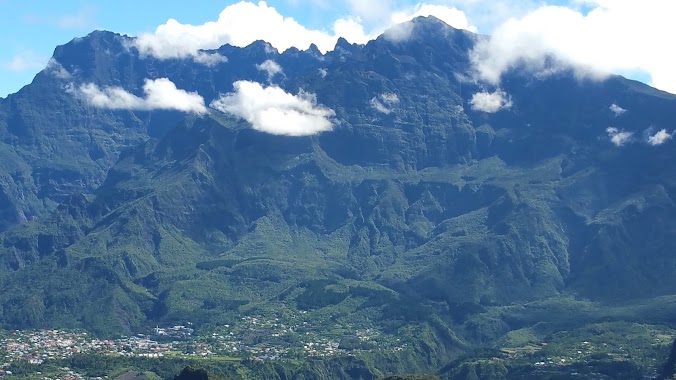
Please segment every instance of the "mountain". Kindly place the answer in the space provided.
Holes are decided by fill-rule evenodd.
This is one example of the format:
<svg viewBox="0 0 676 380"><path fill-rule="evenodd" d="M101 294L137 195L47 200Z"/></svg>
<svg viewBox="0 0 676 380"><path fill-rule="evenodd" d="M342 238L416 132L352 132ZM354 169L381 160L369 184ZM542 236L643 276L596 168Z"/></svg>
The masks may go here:
<svg viewBox="0 0 676 380"><path fill-rule="evenodd" d="M180 121L183 115L174 111L152 111L109 110L93 107L74 96L68 87L78 84L92 83L100 87L120 87L141 96L145 78L171 77L178 87L200 92L213 99L221 92L231 91L234 78L264 79L264 75L255 66L243 62L253 62L267 55L269 45L261 41L238 54L229 53L242 50L225 45L219 52L230 55L230 65L212 68L198 64L187 64L181 60L159 60L146 56L140 56L137 51L129 48L131 38L108 32L98 31L57 48L47 68L38 74L30 85L0 101L0 131L3 162L0 198L0 230L48 214L70 195L77 193L89 193L101 185L108 171L122 151L135 146L151 137L160 137ZM298 62L315 56L310 52L290 52L286 56L296 56Z"/></svg>
<svg viewBox="0 0 676 380"><path fill-rule="evenodd" d="M570 70L537 77L526 68L516 68L505 75L501 89L511 97L511 108L491 113L473 108L473 95L486 91L482 84L467 79L471 71L469 52L480 36L454 29L434 18L417 18L408 25L412 37L401 40L385 34L365 45L351 45L342 39L330 54L292 49L280 54L262 41L241 49L226 45L216 51L228 60L211 67L185 59L163 60L138 55L125 36L100 31L56 49L53 63L18 93L0 101L0 120L3 156L0 270L0 318L6 328L79 327L107 335L133 332L158 324L194 323L200 326L218 326L246 315L273 314L281 310L304 313L329 325L337 323L373 327L407 342L407 349L379 371L404 372L438 369L462 353L507 339L528 329L544 335L601 320L675 323L676 173L670 164L676 154L669 142L655 147L646 142L650 133L669 128L676 117L676 97L615 75L604 80L581 80ZM68 92L70 82L119 87L139 95L145 79L168 78L180 88L200 93L207 104L233 89L238 79L265 83L269 76L255 66L272 59L284 70L275 83L287 91L315 93L317 102L335 111L334 130L306 137L277 136L252 129L247 122L212 109L203 116L186 116L174 111L101 110ZM610 141L625 132L624 146Z"/></svg>

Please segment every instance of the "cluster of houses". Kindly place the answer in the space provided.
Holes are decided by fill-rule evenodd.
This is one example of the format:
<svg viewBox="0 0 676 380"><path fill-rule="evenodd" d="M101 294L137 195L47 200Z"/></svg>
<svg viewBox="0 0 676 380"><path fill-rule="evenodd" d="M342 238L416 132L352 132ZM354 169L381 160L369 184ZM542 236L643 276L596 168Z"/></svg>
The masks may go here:
<svg viewBox="0 0 676 380"><path fill-rule="evenodd" d="M5 351L0 350L0 364L21 360L38 365L51 360L65 359L78 354L93 354L132 357L160 358L169 356L174 357L210 357L249 358L255 360L272 360L285 357L299 356L322 357L355 354L369 346L363 343L370 343L375 346L380 337L380 332L367 329L355 329L337 324L328 329L324 326L313 326L312 319L302 314L295 314L269 317L257 316L244 316L234 325L225 325L210 334L195 337L193 328L189 326L157 327L149 333L115 339L98 339L83 331L57 330L6 331L0 334L0 345ZM346 335L351 343L345 345Z"/></svg>
<svg viewBox="0 0 676 380"><path fill-rule="evenodd" d="M345 346L340 343L347 338L362 343L371 343L376 346L375 342L383 338L380 332L370 329L351 328L334 322L330 324L316 322L304 312L296 313L287 312L274 316L245 316L234 326L226 325L216 332L211 334L209 341L213 344L213 348L218 354L228 356L246 356L255 360L270 360L282 357L297 356L324 357L344 355L353 355L364 350L367 344ZM394 352L403 348L396 342L398 347L391 347ZM388 345L380 344L380 349Z"/></svg>
<svg viewBox="0 0 676 380"><path fill-rule="evenodd" d="M96 354L127 356L156 357L162 357L167 352L174 350L174 342L159 343L144 336L128 337L111 340L104 340L92 338L88 333L80 331L52 330L40 330L20 331L7 331L0 339L0 347L4 347L5 363L17 360L24 360L32 364L41 364L47 360L65 359L77 354L98 353Z"/></svg>

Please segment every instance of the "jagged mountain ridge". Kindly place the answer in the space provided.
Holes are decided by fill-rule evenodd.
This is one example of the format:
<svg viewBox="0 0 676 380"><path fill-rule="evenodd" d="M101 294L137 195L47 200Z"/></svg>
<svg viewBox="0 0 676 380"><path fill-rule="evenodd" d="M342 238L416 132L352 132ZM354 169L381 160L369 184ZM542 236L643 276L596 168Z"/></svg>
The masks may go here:
<svg viewBox="0 0 676 380"><path fill-rule="evenodd" d="M73 96L67 87L91 83L101 87L119 87L140 96L145 79L169 77L180 87L205 94L208 99L213 99L220 93L231 91L234 78L260 80L266 76L249 63L263 61L267 56L278 57L281 62L293 56L311 66L318 63L318 57L312 52L289 51L281 55L270 49L268 44L260 41L244 49L226 46L219 51L230 56L230 63L216 67L209 67L183 60L160 60L147 56L141 56L130 44L131 38L110 32L98 31L57 48L47 68L38 74L30 85L0 101L0 126L2 133L2 147L7 167L4 173L2 212L0 230L48 213L69 195L81 192L90 192L102 183L108 171L122 150L135 146L151 137L161 136L185 115L178 112L157 110L151 111L108 110L96 108ZM294 73L291 66L287 75Z"/></svg>
<svg viewBox="0 0 676 380"><path fill-rule="evenodd" d="M628 296L640 301L673 294L676 283L670 275L676 260L670 255L674 228L673 169L660 164L674 158L669 144L653 147L639 141L619 148L610 143L605 129L611 125L641 136L648 127L668 128L676 113L676 98L616 76L601 82L579 81L568 71L537 79L519 69L507 75L502 88L513 97L513 108L493 115L471 110L470 97L484 88L456 76L470 69L467 53L476 37L430 19L416 19L413 39L396 42L383 37L364 46L340 44L337 50L325 56L291 50L277 56L259 42L243 50L226 46L218 50L230 60L212 70L189 61L159 61L125 51L112 63L98 57L105 41L123 38L100 32L57 51L56 60L71 73L83 55L96 64L81 67L81 80L138 90L149 71L135 70L138 62L159 67L152 77L168 76L178 87L201 93L207 101L230 90L235 79L267 80L254 65L272 57L286 70L280 85L292 92L300 88L317 94L318 102L336 110L336 129L313 137L280 137L252 130L246 123L211 111L209 116L186 118L170 113L87 110L84 119L99 117L118 127L109 135L127 136L127 120L134 120L133 140L110 149L98 164L99 180L57 197L45 189L34 197L63 201L56 207L45 201L42 213L55 208L48 216L14 227L2 235L2 319L7 327L80 326L103 332L132 331L150 323L190 321L219 322L226 315L278 301L313 311L356 299L345 309L358 314L376 311L382 325L431 323L437 335L432 362L446 360L466 345L489 341L528 323L508 316L491 320L485 311L504 305L518 305L568 294L608 303ZM372 108L369 101L383 93L396 93L400 102L387 115ZM28 128L10 145L15 153L26 145L44 136ZM326 281L320 302L301 295L317 280ZM33 96L32 88L41 84L40 77L9 103ZM628 113L618 118L608 108L620 103ZM63 93L67 106L83 107ZM26 174L37 170L22 158ZM58 176L66 185L78 181ZM109 171L104 164L118 159ZM89 53L81 45L96 47Z"/></svg>

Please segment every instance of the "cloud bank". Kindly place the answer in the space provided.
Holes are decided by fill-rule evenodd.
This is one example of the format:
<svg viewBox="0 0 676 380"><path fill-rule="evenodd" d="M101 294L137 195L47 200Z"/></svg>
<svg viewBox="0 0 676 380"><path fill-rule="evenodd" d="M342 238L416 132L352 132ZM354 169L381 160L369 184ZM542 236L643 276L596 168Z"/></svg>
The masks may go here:
<svg viewBox="0 0 676 380"><path fill-rule="evenodd" d="M676 25L673 21L673 16L676 12L676 2L661 0L582 0L589 12L560 6L543 6L519 18L512 18L496 28L491 37L477 44L471 56L478 78L497 85L504 72L519 65L524 65L536 71L546 69L553 58L559 66L574 68L577 74L586 77L603 78L606 73L626 74L643 73L650 75L653 86L676 94L676 51L664 45L666 36L676 35Z"/></svg>
<svg viewBox="0 0 676 380"><path fill-rule="evenodd" d="M225 7L216 20L199 25L182 24L174 19L168 20L165 24L158 26L154 33L142 34L134 41L141 53L152 55L159 58L183 58L196 56L199 49L215 49L227 43L233 45L243 47L257 40L265 40L281 51L294 46L305 50L314 42L324 53L334 47L337 38L323 31L307 29L292 18L283 16L274 8L262 1L256 4L243 1ZM334 31L343 28L348 29L350 34L361 41L367 38L363 31L358 30L358 24L351 25L347 19L334 23Z"/></svg>
<svg viewBox="0 0 676 380"><path fill-rule="evenodd" d="M291 94L276 86L264 87L257 82L245 81L234 82L234 92L227 94L212 102L209 106L215 109L241 118L250 123L254 129L271 134L293 136L307 136L331 130L333 126L331 119L336 113L331 109L317 104L316 96L305 92L301 90L298 95Z"/></svg>
<svg viewBox="0 0 676 380"><path fill-rule="evenodd" d="M393 24L406 21L421 15L433 15L458 28L476 30L468 21L464 14L456 8L438 5L421 4L411 9L394 12L389 5L381 6L382 2L354 2L353 9L358 16L379 13L385 19L367 33L361 17L345 17L334 21L331 32L306 28L291 17L284 17L273 7L262 1L255 3L243 1L225 7L216 20L199 25L183 24L173 18L156 28L155 32L141 34L133 42L142 54L150 55L160 58L196 58L204 60L204 53L199 49L215 49L227 43L236 46L246 46L257 40L264 40L280 51L293 47L304 50L314 43L324 53L333 49L339 37L344 37L350 42L363 44L376 37Z"/></svg>
<svg viewBox="0 0 676 380"><path fill-rule="evenodd" d="M495 113L501 110L511 108L513 104L511 98L503 91L497 90L494 92L490 93L486 91L474 94L470 102L472 109L483 112L490 113Z"/></svg>
<svg viewBox="0 0 676 380"><path fill-rule="evenodd" d="M84 100L91 105L99 108L141 110L147 111L160 109L165 110L176 110L189 113L203 114L207 112L204 100L198 93L178 89L174 83L165 77L153 80L146 78L143 88L145 97L141 98L119 87L107 87L102 89L93 83L83 84L77 87L71 86L68 90L76 96Z"/></svg>

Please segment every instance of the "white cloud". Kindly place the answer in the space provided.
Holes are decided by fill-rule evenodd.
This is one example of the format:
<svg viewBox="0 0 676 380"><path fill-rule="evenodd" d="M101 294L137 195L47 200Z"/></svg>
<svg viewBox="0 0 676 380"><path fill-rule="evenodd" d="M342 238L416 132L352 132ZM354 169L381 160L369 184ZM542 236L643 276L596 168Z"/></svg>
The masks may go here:
<svg viewBox="0 0 676 380"><path fill-rule="evenodd" d="M369 102L370 105L379 112L386 114L392 113L393 107L399 104L400 100L397 94L389 92L386 92L372 98Z"/></svg>
<svg viewBox="0 0 676 380"><path fill-rule="evenodd" d="M503 91L497 90L491 93L485 91L483 92L475 93L470 101L473 110L489 113L494 113L504 109L509 109L513 104L512 99Z"/></svg>
<svg viewBox="0 0 676 380"><path fill-rule="evenodd" d="M324 68L320 68L319 70L318 68L318 72L321 77L324 78L328 75L328 70Z"/></svg>
<svg viewBox="0 0 676 380"><path fill-rule="evenodd" d="M267 60L262 63L257 65L256 66L259 71L263 71L266 72L268 77L268 81L271 81L274 76L283 72L282 68L281 67L278 63L273 60Z"/></svg>
<svg viewBox="0 0 676 380"><path fill-rule="evenodd" d="M71 74L54 58L50 58L48 62L45 70L49 73L60 79L66 80L71 78Z"/></svg>
<svg viewBox="0 0 676 380"><path fill-rule="evenodd" d="M623 108L616 104L612 104L609 108L609 110L616 116L614 117L618 117L627 112L627 110Z"/></svg>
<svg viewBox="0 0 676 380"><path fill-rule="evenodd" d="M653 135L648 137L648 143L653 146L658 146L673 138L672 134L668 133L666 129L662 129Z"/></svg>
<svg viewBox="0 0 676 380"><path fill-rule="evenodd" d="M265 53L269 55L272 54L279 54L279 51L271 45L269 43L265 43L264 46Z"/></svg>
<svg viewBox="0 0 676 380"><path fill-rule="evenodd" d="M376 38L379 33L372 32L370 33L366 33L363 25L361 19L350 17L342 18L335 21L333 27L333 33L328 40L332 43L322 46L317 42L315 42L321 52L325 53L333 49L338 38L342 37L352 43L364 44L371 40Z"/></svg>
<svg viewBox="0 0 676 380"><path fill-rule="evenodd" d="M497 84L503 72L523 63L535 71L547 67L547 56L553 57L562 65L575 68L578 75L599 78L610 72L618 74L644 72L650 75L653 85L664 90L676 92L676 50L669 48L671 37L676 34L676 25L673 21L673 16L676 12L676 2L661 0L580 0L588 11L558 6L542 6L519 18L511 18L494 30L491 37L479 43L472 53L472 59L479 78Z"/></svg>
<svg viewBox="0 0 676 380"><path fill-rule="evenodd" d="M32 50L25 50L13 56L11 60L5 64L7 69L18 72L22 71L31 70L39 70L45 67L48 62L47 58L39 55L39 54Z"/></svg>
<svg viewBox="0 0 676 380"><path fill-rule="evenodd" d="M203 99L198 93L178 89L175 84L165 77L153 80L146 78L143 88L146 97L141 98L119 87L107 87L102 89L93 83L83 84L78 87L71 86L69 92L73 93L95 107L111 109L152 110L158 109L175 110L192 113L202 114L207 112Z"/></svg>
<svg viewBox="0 0 676 380"><path fill-rule="evenodd" d="M212 102L209 107L241 118L249 122L254 129L276 135L301 136L312 135L333 129L331 118L336 114L329 108L317 104L316 96L305 92L301 90L298 95L291 94L276 86L264 87L257 82L245 81L236 81L234 85L235 92L227 94Z"/></svg>
<svg viewBox="0 0 676 380"><path fill-rule="evenodd" d="M216 21L210 21L200 25L183 24L172 18L164 24L157 27L154 33L144 33L137 37L133 43L141 53L161 58L188 58L198 56L200 49L215 49L227 43L236 46L246 46L257 40L265 40L281 52L293 47L304 50L314 43L321 52L325 53L333 49L340 36L353 43L363 44L375 38L395 23L409 20L420 15L434 15L456 27L474 30L462 12L452 7L423 4L404 11L394 12L390 3L357 1L352 1L354 16L340 18L333 23L331 31L308 29L292 18L283 16L273 7L262 1L255 3L243 1L225 7ZM366 33L362 17L368 19L377 14L380 21Z"/></svg>
<svg viewBox="0 0 676 380"><path fill-rule="evenodd" d="M633 133L619 130L613 127L610 127L605 130L610 138L610 139L613 144L619 147L624 145L630 141L632 137Z"/></svg>

